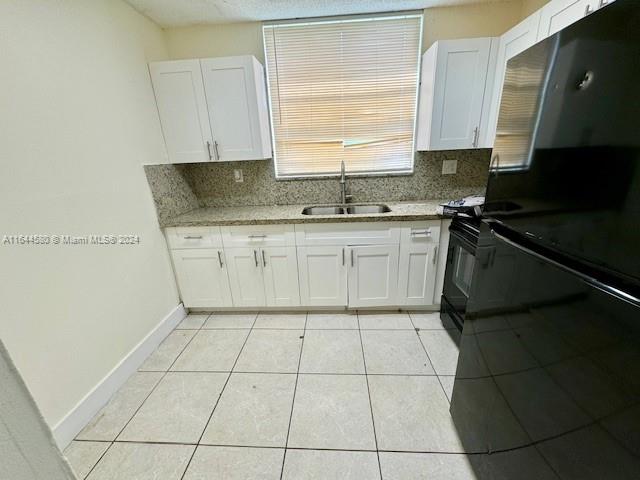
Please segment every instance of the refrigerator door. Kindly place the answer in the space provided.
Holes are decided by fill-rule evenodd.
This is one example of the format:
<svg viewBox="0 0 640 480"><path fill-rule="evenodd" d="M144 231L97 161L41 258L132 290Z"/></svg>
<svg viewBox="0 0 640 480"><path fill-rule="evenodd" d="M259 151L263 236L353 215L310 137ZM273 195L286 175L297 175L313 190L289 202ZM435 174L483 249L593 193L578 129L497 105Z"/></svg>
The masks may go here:
<svg viewBox="0 0 640 480"><path fill-rule="evenodd" d="M640 0L621 0L605 7L530 48L512 59L508 63L484 211L484 215L540 244L627 278L640 279L640 256L637 251L640 240L640 139L637 120L640 116L640 91L637 87L640 74Z"/></svg>
<svg viewBox="0 0 640 480"><path fill-rule="evenodd" d="M581 271L574 270L547 253L516 242L506 236L507 231L498 232L483 224L478 245L478 257L460 345L460 353L450 410L462 443L468 452L492 452L491 458L501 458L502 466L516 477L524 457L531 457L541 469L533 478L557 480L556 471L563 480L607 478L624 479L640 478L640 305L640 300L632 294L614 289ZM476 470L477 479L493 478L479 465ZM487 291L503 292L489 297Z"/></svg>

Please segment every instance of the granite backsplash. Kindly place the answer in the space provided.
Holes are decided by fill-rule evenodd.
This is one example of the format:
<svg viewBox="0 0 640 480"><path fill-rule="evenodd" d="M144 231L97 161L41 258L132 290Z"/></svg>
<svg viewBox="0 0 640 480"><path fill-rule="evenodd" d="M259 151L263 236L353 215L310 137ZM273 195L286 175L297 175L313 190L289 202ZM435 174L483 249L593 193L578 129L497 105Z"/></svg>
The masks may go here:
<svg viewBox="0 0 640 480"><path fill-rule="evenodd" d="M200 207L292 204L337 203L340 195L339 184L336 178L301 179L297 180L275 180L273 161L247 161L214 163L146 165L145 169L160 221ZM420 152L416 154L414 171L413 175L356 177L348 178L347 187L355 202L396 201L405 201L453 198L484 192L487 179L491 149L475 149L432 152ZM457 159L457 173L452 175L441 175L442 160ZM242 169L244 179L243 183L234 183L233 169Z"/></svg>

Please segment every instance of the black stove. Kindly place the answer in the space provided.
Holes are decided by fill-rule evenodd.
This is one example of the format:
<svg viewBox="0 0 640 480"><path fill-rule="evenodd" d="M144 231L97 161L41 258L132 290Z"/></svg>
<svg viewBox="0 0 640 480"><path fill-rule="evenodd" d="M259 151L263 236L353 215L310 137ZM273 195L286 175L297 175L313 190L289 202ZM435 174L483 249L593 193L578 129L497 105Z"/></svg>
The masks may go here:
<svg viewBox="0 0 640 480"><path fill-rule="evenodd" d="M442 296L441 301L440 315L443 322L452 321L461 331L463 326L473 273L481 221L479 217L472 214L458 213L453 217L449 230L450 234Z"/></svg>

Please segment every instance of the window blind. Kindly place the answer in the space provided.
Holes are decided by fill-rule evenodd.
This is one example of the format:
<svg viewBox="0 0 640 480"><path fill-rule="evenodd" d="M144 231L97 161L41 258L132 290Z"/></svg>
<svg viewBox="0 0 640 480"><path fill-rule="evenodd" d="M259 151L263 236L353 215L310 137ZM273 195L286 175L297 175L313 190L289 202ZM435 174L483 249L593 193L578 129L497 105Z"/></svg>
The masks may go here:
<svg viewBox="0 0 640 480"><path fill-rule="evenodd" d="M420 13L359 18L266 24L263 28L274 145L274 156L277 178L339 174L341 161L345 162L347 172L364 174L412 172L413 168L415 113L418 87L422 20Z"/></svg>
<svg viewBox="0 0 640 480"><path fill-rule="evenodd" d="M492 169L505 170L521 170L529 168L532 145L541 100L542 88L546 77L548 55L546 49L547 45L542 43L531 48L526 56L517 56L509 61L505 75L496 134L493 151L495 160L497 152L497 161L492 165Z"/></svg>

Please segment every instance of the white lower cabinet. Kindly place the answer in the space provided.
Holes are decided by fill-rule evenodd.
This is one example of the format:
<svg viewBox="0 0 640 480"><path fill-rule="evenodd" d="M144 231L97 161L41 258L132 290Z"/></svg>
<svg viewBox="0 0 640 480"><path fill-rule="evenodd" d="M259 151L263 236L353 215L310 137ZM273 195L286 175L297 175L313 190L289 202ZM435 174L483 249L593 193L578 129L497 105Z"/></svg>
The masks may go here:
<svg viewBox="0 0 640 480"><path fill-rule="evenodd" d="M232 248L226 249L229 266L229 276L234 307L258 307L262 306L277 307L300 306L300 297L298 289L297 261L295 247L284 247L248 248Z"/></svg>
<svg viewBox="0 0 640 480"><path fill-rule="evenodd" d="M166 230L183 303L188 308L208 308L315 307L357 308L376 307L431 307L435 305L434 290L445 270L440 271L437 255L441 229L439 220L419 222L402 222L299 225L235 227L188 227Z"/></svg>
<svg viewBox="0 0 640 480"><path fill-rule="evenodd" d="M400 249L398 285L398 304L415 306L428 305L434 304L434 289L436 281L437 255L438 245L433 243L419 243L417 244L402 245Z"/></svg>
<svg viewBox="0 0 640 480"><path fill-rule="evenodd" d="M298 276L298 267L295 247L271 247L261 249L261 256L263 271L266 305L276 307L300 306L300 300Z"/></svg>
<svg viewBox="0 0 640 480"><path fill-rule="evenodd" d="M239 307L256 307L265 305L265 294L264 283L259 256L260 254L260 249L254 248L225 248L228 263L229 277L234 306Z"/></svg>
<svg viewBox="0 0 640 480"><path fill-rule="evenodd" d="M348 277L349 307L372 307L397 305L398 273L398 245L377 245L373 246L359 246L349 247L349 272Z"/></svg>
<svg viewBox="0 0 640 480"><path fill-rule="evenodd" d="M173 250L172 254L177 280L185 307L229 307L233 305L232 298L225 260L224 250L220 249L185 249L183 250Z"/></svg>
<svg viewBox="0 0 640 480"><path fill-rule="evenodd" d="M347 306L348 300L346 259L346 246L309 246L305 247L297 247L301 303L305 306L329 306L340 307Z"/></svg>

